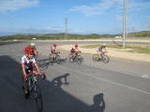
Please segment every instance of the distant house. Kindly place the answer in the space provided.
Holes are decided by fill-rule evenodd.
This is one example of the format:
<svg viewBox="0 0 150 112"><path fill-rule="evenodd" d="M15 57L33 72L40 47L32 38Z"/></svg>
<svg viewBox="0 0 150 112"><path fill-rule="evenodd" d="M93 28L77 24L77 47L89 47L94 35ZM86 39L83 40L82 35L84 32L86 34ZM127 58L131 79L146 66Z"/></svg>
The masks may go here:
<svg viewBox="0 0 150 112"><path fill-rule="evenodd" d="M32 40L36 40L36 38L32 38Z"/></svg>
<svg viewBox="0 0 150 112"><path fill-rule="evenodd" d="M122 38L122 36L115 36L115 38Z"/></svg>

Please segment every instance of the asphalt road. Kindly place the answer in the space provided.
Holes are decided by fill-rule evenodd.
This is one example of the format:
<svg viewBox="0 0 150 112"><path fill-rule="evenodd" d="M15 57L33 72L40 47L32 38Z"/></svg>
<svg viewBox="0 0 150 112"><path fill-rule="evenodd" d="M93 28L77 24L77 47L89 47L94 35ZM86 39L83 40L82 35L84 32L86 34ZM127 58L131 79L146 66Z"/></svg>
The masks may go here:
<svg viewBox="0 0 150 112"><path fill-rule="evenodd" d="M44 112L149 112L150 108L150 68L150 63L125 60L111 58L109 63L105 64L97 62L93 62L90 54L83 54L84 62L81 66L67 61L60 64L61 65L54 64L49 66L48 69L44 70L47 76L47 80L42 81L41 85L43 98ZM37 112L36 108L31 100L26 100L23 95L22 88L21 89L22 84L20 64L20 59L23 54L22 49L29 43L8 43L0 46L0 101L0 112ZM42 51L40 54L39 59L44 59L48 57L48 52ZM61 58L66 58L69 53L65 51L61 51ZM38 42L37 45L41 46L49 43Z"/></svg>

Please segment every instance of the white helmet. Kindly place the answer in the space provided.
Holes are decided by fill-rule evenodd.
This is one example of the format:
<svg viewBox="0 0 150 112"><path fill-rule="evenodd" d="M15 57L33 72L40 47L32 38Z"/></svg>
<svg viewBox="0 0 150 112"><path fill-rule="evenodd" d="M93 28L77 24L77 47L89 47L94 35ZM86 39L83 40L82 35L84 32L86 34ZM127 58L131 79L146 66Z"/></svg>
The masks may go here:
<svg viewBox="0 0 150 112"><path fill-rule="evenodd" d="M105 46L107 44L104 43L101 45Z"/></svg>
<svg viewBox="0 0 150 112"><path fill-rule="evenodd" d="M35 47L36 46L35 43L30 43L30 46Z"/></svg>

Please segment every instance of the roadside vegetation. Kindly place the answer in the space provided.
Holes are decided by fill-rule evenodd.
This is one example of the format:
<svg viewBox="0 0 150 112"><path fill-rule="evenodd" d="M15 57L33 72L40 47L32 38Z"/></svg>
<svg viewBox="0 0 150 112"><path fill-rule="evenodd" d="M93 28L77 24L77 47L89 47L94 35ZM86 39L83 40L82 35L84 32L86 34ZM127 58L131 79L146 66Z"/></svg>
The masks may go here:
<svg viewBox="0 0 150 112"><path fill-rule="evenodd" d="M125 45L127 46L123 49L122 46L122 45L113 44L109 44L105 47L114 49L118 49L122 50L122 48L125 52L139 53L141 53L150 54L150 44L149 46L145 46L131 45ZM80 47L84 48L88 48L87 49L93 48L97 49L100 45L98 44L94 44L96 45L85 45Z"/></svg>
<svg viewBox="0 0 150 112"><path fill-rule="evenodd" d="M58 33L56 34L19 34L3 36L0 36L0 41L13 41L36 40L78 40L95 39L105 39L107 40L118 39L122 40L122 34L101 34L103 35L97 34L89 34L85 35L81 34L69 34L65 35L65 33ZM136 32L128 33L127 39L134 40L138 40L142 41L144 40L150 42L150 31L143 31L139 32ZM126 45L125 51L126 50L128 52L132 52L143 53L150 54L150 43L149 46L145 46L143 42L143 45L139 46L131 45ZM119 45L114 43L115 44L110 45L107 45L108 48L111 48L122 49L122 45ZM97 48L100 46L98 45L86 45L88 46L84 46L82 47L89 48Z"/></svg>
<svg viewBox="0 0 150 112"><path fill-rule="evenodd" d="M121 38L122 34L101 34L103 35L97 34L89 34L85 35L79 34L69 34L65 35L64 33L59 33L57 34L17 34L13 35L1 36L0 39L1 41L14 40L34 40L32 39L41 40L72 40L76 39L77 40L92 39L108 39L117 38ZM142 31L140 32L128 33L128 38L134 39L132 38L141 39L145 38L150 39L150 31Z"/></svg>

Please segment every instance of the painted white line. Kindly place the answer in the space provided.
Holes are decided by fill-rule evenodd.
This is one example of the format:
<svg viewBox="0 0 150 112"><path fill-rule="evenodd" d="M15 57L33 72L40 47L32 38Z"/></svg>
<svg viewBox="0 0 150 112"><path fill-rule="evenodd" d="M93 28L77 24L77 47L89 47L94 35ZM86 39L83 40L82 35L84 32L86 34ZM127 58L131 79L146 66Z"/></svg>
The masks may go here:
<svg viewBox="0 0 150 112"><path fill-rule="evenodd" d="M115 85L129 89L133 91L135 91L145 94L150 95L150 92L146 91L133 87L128 86L117 82L115 82L102 78L91 75L87 74L89 73L84 73L77 71L76 71L72 69L68 68L66 69L74 72L75 72L79 74L93 78L97 80L99 80L105 82L110 83L114 85Z"/></svg>
<svg viewBox="0 0 150 112"><path fill-rule="evenodd" d="M88 64L89 63L84 63L85 65L97 68L100 68L106 70L110 70L110 71L122 73L128 75L136 77L145 78L150 79L149 75L138 72L132 71L130 70L126 70L117 68L117 69L113 67L108 67L104 66L106 67L96 65Z"/></svg>

